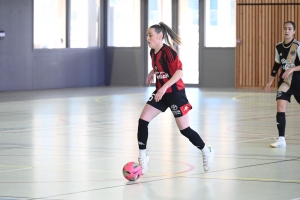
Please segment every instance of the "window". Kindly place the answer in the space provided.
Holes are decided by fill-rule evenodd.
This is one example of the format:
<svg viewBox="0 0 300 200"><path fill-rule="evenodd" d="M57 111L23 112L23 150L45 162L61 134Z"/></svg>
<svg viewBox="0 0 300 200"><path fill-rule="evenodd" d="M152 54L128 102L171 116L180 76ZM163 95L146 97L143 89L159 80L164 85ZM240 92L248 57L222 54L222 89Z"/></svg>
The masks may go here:
<svg viewBox="0 0 300 200"><path fill-rule="evenodd" d="M152 26L150 25L158 24L159 22L163 22L169 26L171 27L172 23L172 10L171 12L172 6L172 0L149 0L148 21L148 27ZM144 36L146 34L145 32Z"/></svg>
<svg viewBox="0 0 300 200"><path fill-rule="evenodd" d="M179 3L179 31L178 33L182 40L182 44L178 46L178 51L181 62L182 60L184 75L182 79L185 83L192 84L199 84L199 0L180 0Z"/></svg>
<svg viewBox="0 0 300 200"><path fill-rule="evenodd" d="M140 0L108 0L108 14L107 18L108 18L107 24L108 28L107 37L107 46L126 47L137 47L141 46L141 27L140 22L141 24L140 13L141 12L140 5Z"/></svg>
<svg viewBox="0 0 300 200"><path fill-rule="evenodd" d="M167 24L170 28L172 24L172 0L149 0L148 13L148 27L149 27L160 22L165 22L163 23ZM150 49L148 46L148 72L150 72L152 70L151 59L149 55ZM142 39L146 40L146 33L143 33L144 38Z"/></svg>
<svg viewBox="0 0 300 200"><path fill-rule="evenodd" d="M34 49L41 49L64 48L83 48L99 46L100 10L100 0L69 0L71 6L67 7L66 4L67 0L34 0ZM67 38L67 23L69 26L69 34ZM68 19L66 13L71 13Z"/></svg>
<svg viewBox="0 0 300 200"><path fill-rule="evenodd" d="M205 0L205 47L235 47L236 43L235 14L235 0Z"/></svg>
<svg viewBox="0 0 300 200"><path fill-rule="evenodd" d="M199 84L199 61L198 57L199 49L199 5L198 0L179 0L179 15L178 22L179 20L178 34L182 40L182 44L178 46L178 53L179 57L183 64L184 75L182 79L185 83L192 84ZM149 16L148 27L152 25L157 24L162 21L172 28L172 0L149 0L148 12ZM151 61L148 57L148 72L152 70ZM148 52L151 50L148 48Z"/></svg>
<svg viewBox="0 0 300 200"><path fill-rule="evenodd" d="M35 0L34 3L34 48L38 49L45 48L66 48L66 2L63 0Z"/></svg>
<svg viewBox="0 0 300 200"><path fill-rule="evenodd" d="M71 5L70 28L70 48L82 48L99 46L99 27L100 15L99 11L100 7L100 0L71 0Z"/></svg>

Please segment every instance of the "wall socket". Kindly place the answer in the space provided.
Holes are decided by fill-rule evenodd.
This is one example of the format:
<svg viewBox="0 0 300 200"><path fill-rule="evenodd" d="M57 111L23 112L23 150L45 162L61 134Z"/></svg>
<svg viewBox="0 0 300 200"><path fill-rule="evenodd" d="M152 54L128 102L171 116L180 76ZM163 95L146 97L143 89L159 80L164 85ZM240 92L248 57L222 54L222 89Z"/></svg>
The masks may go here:
<svg viewBox="0 0 300 200"><path fill-rule="evenodd" d="M5 31L0 31L0 39L4 39L5 35Z"/></svg>

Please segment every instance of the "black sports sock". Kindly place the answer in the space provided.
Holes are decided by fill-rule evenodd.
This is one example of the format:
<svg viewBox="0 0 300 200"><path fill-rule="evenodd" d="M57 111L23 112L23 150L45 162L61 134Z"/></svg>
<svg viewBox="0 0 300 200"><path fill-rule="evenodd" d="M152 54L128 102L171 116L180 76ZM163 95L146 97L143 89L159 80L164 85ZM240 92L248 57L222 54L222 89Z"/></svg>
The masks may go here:
<svg viewBox="0 0 300 200"><path fill-rule="evenodd" d="M139 149L146 149L147 142L148 136L148 126L149 122L142 119L139 119L138 126L138 130L137 137L138 141Z"/></svg>
<svg viewBox="0 0 300 200"><path fill-rule="evenodd" d="M277 112L276 117L277 123L277 127L279 135L279 136L283 136L284 138L285 134L285 129L286 123L285 112Z"/></svg>
<svg viewBox="0 0 300 200"><path fill-rule="evenodd" d="M189 127L183 130L180 130L180 131L182 134L183 135L189 139L192 144L201 150L204 148L205 144L198 133L193 130Z"/></svg>

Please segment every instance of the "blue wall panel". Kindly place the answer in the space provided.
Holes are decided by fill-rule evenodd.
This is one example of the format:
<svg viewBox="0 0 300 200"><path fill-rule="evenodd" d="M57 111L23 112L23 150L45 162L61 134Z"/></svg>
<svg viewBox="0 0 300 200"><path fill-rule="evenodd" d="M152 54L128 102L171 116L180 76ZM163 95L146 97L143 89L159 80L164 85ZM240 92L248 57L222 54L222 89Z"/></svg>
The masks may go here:
<svg viewBox="0 0 300 200"><path fill-rule="evenodd" d="M60 88L85 87L100 86L105 85L104 48L73 49L49 49L33 50L33 0L0 0L0 30L4 30L6 35L4 40L0 40L0 91L9 91L32 90Z"/></svg>

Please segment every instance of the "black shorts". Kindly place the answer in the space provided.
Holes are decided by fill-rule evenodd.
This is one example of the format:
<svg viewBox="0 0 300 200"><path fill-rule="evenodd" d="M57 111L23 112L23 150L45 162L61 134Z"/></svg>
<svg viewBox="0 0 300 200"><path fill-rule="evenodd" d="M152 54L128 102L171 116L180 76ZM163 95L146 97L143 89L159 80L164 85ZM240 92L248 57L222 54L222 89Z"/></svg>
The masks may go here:
<svg viewBox="0 0 300 200"><path fill-rule="evenodd" d="M277 100L285 100L289 102L290 104L291 100L290 102L292 94L280 91L277 91L276 101ZM299 105L300 103L300 96L297 96L293 95L296 100L298 103Z"/></svg>
<svg viewBox="0 0 300 200"><path fill-rule="evenodd" d="M191 104L189 103L185 93L185 89L176 92L166 93L165 93L160 101L158 102L155 101L154 97L157 91L154 91L151 96L147 102L147 104L148 104L163 112L169 107L171 110L175 118L183 116L189 112L192 108Z"/></svg>

